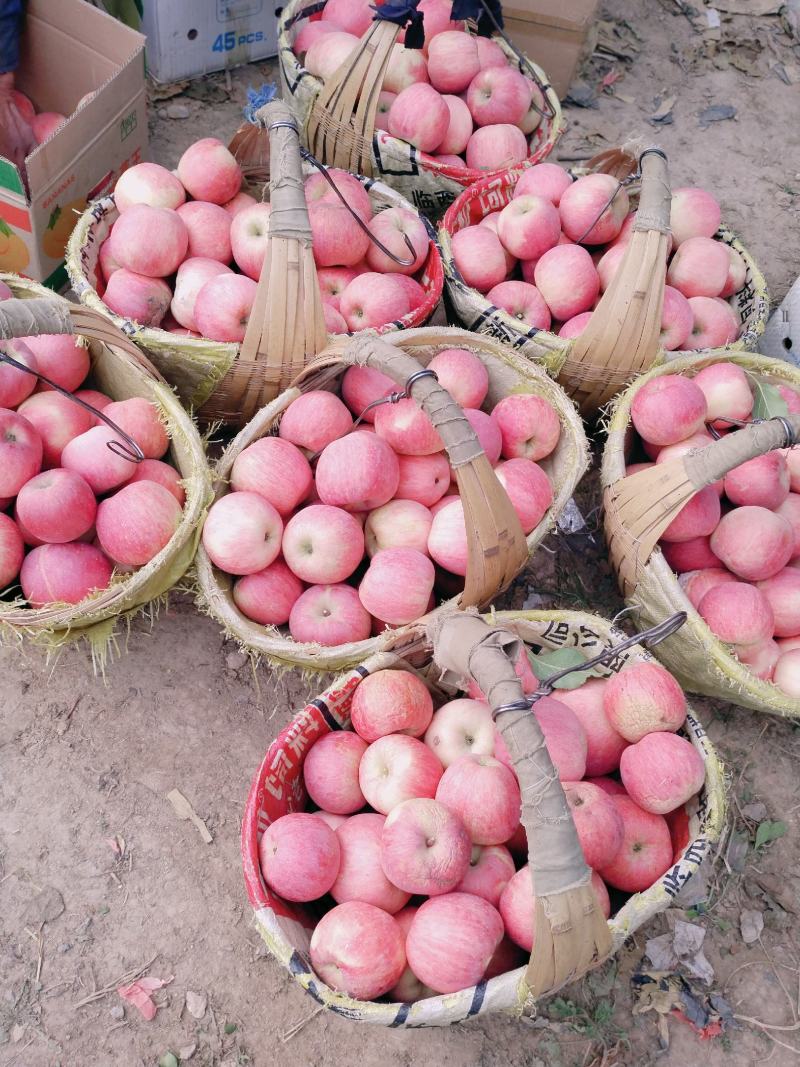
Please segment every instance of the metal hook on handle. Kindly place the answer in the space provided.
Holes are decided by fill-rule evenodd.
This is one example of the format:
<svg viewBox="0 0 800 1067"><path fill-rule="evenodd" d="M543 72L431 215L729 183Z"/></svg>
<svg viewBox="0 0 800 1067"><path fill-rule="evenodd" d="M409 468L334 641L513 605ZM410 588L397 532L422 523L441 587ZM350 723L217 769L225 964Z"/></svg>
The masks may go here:
<svg viewBox="0 0 800 1067"><path fill-rule="evenodd" d="M619 193L624 187L633 183L641 179L641 170L637 168L637 170L623 179L617 179L617 187L594 219L591 223L574 243L580 244L597 224L608 209L613 203Z"/></svg>
<svg viewBox="0 0 800 1067"><path fill-rule="evenodd" d="M328 172L328 168L316 159L310 151L300 146L301 157L318 169L361 229L376 246L386 255L397 264L401 266L411 266L417 261L417 253L407 234L403 234L404 243L411 253L412 259L403 259L392 252L372 233L364 222L350 206ZM275 123L275 125L289 126L289 122Z"/></svg>
<svg viewBox="0 0 800 1067"><path fill-rule="evenodd" d="M792 448L798 444L797 434L791 424L785 416L777 415L768 419L760 418L748 420L742 420L719 415L714 421L724 422L739 428L745 428L752 425L760 425L770 421L776 421L780 423L785 435L785 444L781 447ZM706 427L715 441L722 439L722 435L713 423L708 423Z"/></svg>
<svg viewBox="0 0 800 1067"><path fill-rule="evenodd" d="M84 409L105 423L125 441L106 441L107 448L115 454L137 464L141 463L146 457L136 441L100 410L67 390L46 376L18 361L0 349L0 363L4 362L35 377L40 379L54 390Z"/></svg>
<svg viewBox="0 0 800 1067"><path fill-rule="evenodd" d="M494 718L505 712L530 709L542 696L548 696L553 692L556 682L573 673L589 671L596 666L609 663L621 653L636 644L640 644L647 648L652 648L677 631L687 620L687 612L677 612L662 622L629 637L617 645L610 646L593 658L581 663L561 670L541 681L535 692L529 696L500 706L492 713Z"/></svg>
<svg viewBox="0 0 800 1067"><path fill-rule="evenodd" d="M402 391L393 392L371 402L364 408L354 423L350 432L352 432L362 423L367 412L379 406L386 404L395 404L404 399L411 399L410 388L418 379L425 377L431 377L438 382L438 377L434 371L424 368L409 376ZM319 456L323 450L319 450L308 457L309 462L314 462Z"/></svg>

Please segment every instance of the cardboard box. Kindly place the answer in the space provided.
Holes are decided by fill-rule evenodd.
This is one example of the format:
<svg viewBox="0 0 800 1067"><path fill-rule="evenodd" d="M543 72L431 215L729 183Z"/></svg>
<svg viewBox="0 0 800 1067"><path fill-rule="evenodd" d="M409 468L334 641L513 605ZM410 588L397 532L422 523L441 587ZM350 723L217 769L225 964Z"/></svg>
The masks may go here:
<svg viewBox="0 0 800 1067"><path fill-rule="evenodd" d="M16 86L32 98L39 111L53 111L68 115L67 122L27 158L28 193L16 166L0 156L0 270L17 272L59 290L65 286L64 248L77 216L91 200L110 192L122 170L146 158L147 128L144 74L144 37L81 0L28 0L20 63L16 79ZM93 96L75 112L79 99L93 91Z"/></svg>
<svg viewBox="0 0 800 1067"><path fill-rule="evenodd" d="M171 82L241 65L277 55L277 19L275 15L275 0L93 0L112 14L145 33L147 37L146 53L148 74L157 82Z"/></svg>
<svg viewBox="0 0 800 1067"><path fill-rule="evenodd" d="M566 95L581 56L597 6L597 0L512 0L503 6L505 32L517 47L545 71L560 99Z"/></svg>

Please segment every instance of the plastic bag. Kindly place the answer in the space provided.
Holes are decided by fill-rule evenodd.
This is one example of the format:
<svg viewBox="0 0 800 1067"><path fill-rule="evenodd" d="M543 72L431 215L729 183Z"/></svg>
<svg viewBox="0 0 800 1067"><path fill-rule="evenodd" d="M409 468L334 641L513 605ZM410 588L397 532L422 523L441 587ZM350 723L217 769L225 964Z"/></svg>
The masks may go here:
<svg viewBox="0 0 800 1067"><path fill-rule="evenodd" d="M36 146L36 141L32 129L19 112L13 96L14 84L14 72L0 73L0 154L15 164L22 171L27 157Z"/></svg>

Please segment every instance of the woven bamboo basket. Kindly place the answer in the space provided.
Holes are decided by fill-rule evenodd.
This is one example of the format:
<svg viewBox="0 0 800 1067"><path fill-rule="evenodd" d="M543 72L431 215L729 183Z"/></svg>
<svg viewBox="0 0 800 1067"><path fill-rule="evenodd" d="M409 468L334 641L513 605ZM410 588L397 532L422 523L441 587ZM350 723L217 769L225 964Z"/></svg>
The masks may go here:
<svg viewBox="0 0 800 1067"><path fill-rule="evenodd" d="M496 342L457 330L428 328L389 335L385 340L424 367L439 350L453 346L471 349L484 362L489 373L488 409L511 392L531 392L551 402L561 421L561 438L554 452L540 463L553 485L553 502L539 525L523 540L514 513L508 514L509 502L482 453L459 474L459 489L471 520L466 523L475 540L470 546L470 564L461 603L488 604L505 587L552 528L588 465L588 448L581 421L560 388L541 370L504 359ZM196 562L201 606L222 624L227 634L255 655L277 663L322 671L338 671L395 642L399 631L389 630L368 640L332 647L296 643L283 630L254 623L240 612L232 597L233 579L213 566L201 543ZM303 391L323 387L337 389L340 376L347 367L357 361L384 360L386 347L377 339L366 336L332 352L331 360L320 359L320 367L261 411L230 444L215 467L217 499L228 491L227 481L234 461L243 449L262 436L277 431L281 414ZM438 420L449 419L470 450L477 445L459 409L450 403L449 413L426 410L446 438ZM424 396L418 390L432 387L430 377L414 384L416 398ZM436 386L436 394L448 396Z"/></svg>
<svg viewBox="0 0 800 1067"><path fill-rule="evenodd" d="M310 227L301 181L313 171L301 164L296 126L284 102L272 101L258 113L266 125L280 124L270 133L270 254L265 260L246 336L241 345L175 335L161 329L144 327L109 310L99 294L99 251L118 216L113 195L97 201L80 217L68 244L67 265L72 287L83 304L105 315L135 342L176 390L184 403L205 422L218 421L240 428L267 402L274 399L328 341L324 327L319 289L310 244ZM428 254L419 279L427 295L422 305L398 321L386 325L385 331L421 326L430 319L440 301L443 285L443 272L432 226L425 219L430 238ZM415 208L389 187L361 177L376 212L393 207Z"/></svg>
<svg viewBox="0 0 800 1067"><path fill-rule="evenodd" d="M666 164L656 153L646 153L642 159L642 182L639 197L639 224L648 228L636 232L615 278L598 305L586 330L577 338L567 341L548 331L527 328L504 310L494 307L485 295L467 285L454 263L451 238L457 232L508 205L523 169L513 168L502 174L485 179L468 188L446 213L439 230L447 297L455 320L472 330L498 337L522 355L553 367L562 385L588 416L618 393L636 375L665 360L690 353L665 352L658 347L665 271L664 244L669 223ZM769 312L769 302L764 277L740 240L723 224L715 237L740 253L746 264L745 286L729 301L742 322L740 338L716 352L732 352L754 349L765 327Z"/></svg>
<svg viewBox="0 0 800 1067"><path fill-rule="evenodd" d="M292 49L295 37L307 20L324 9L324 1L308 4L306 0L292 0L283 7L278 26L278 46L283 92L304 132L304 142L322 162L379 178L412 200L416 207L432 220L441 217L448 205L468 187L486 176L486 172L443 164L384 130L374 129L375 109L392 46L400 30L400 25L376 18L361 40L359 47L326 84L306 70ZM502 37L494 38L512 63L539 87L545 101L541 122L530 138L530 164L546 159L565 129L558 98L544 71L528 60L521 61Z"/></svg>
<svg viewBox="0 0 800 1067"><path fill-rule="evenodd" d="M281 815L305 809L306 795L302 777L304 759L315 742L330 731L348 728L351 702L356 688L369 674L385 669L413 671L426 680L435 698L448 699L463 685L470 650L473 674L483 690L493 692L492 707L520 698L522 690L513 668L520 641L539 650L578 646L587 658L620 644L626 636L601 617L577 612L501 612L487 617L491 631L474 617L457 613L442 621L432 646L421 632L409 631L404 646L372 655L305 706L270 746L252 784L242 824L242 854L245 882L258 929L273 957L322 1007L349 1020L391 1027L443 1026L499 1011L515 1016L536 1014L536 1003L622 947L626 939L658 913L672 906L676 893L686 884L720 836L725 816L724 770L700 722L690 709L683 732L703 758L706 771L705 786L699 797L687 804L687 842L668 871L646 891L630 896L606 923L590 898L576 906L576 899L587 887L575 888L588 874L562 789L553 769L534 715L521 713L511 728L504 722L511 714L498 717L498 726L508 743L524 796L540 794L543 777L548 781L546 798L523 809L535 891L547 899L548 915L571 915L568 933L552 931L541 899L537 899L536 924L537 936L530 964L455 993L407 1003L357 1001L331 989L313 971L309 957L310 935L317 917L311 906L286 903L266 886L259 865L259 841L265 829ZM614 670L652 657L636 643L612 660ZM601 666L597 672L608 678L613 669Z"/></svg>
<svg viewBox="0 0 800 1067"><path fill-rule="evenodd" d="M695 455L709 454L702 482L687 485L687 476L676 470L662 487L642 486L639 473L625 477L626 457L631 441L630 421L631 405L638 390L649 380L664 374L682 374L691 377L703 368L722 360L733 362L758 381L788 385L800 391L800 370L785 362L747 353L709 354L681 357L642 376L619 397L611 413L602 464L606 536L612 563L627 603L636 609L635 621L643 627L675 611L685 611L688 618L682 629L659 645L656 656L672 671L686 689L758 711L766 711L788 718L800 718L800 704L773 684L758 679L709 628L683 592L677 578L656 543L671 518L696 490L719 479L724 473L746 460L782 445L782 431L772 422L731 434ZM739 439L740 454L729 453L733 438ZM794 416L796 429L800 432L800 417ZM674 467L674 463L664 463L658 470Z"/></svg>
<svg viewBox="0 0 800 1067"><path fill-rule="evenodd" d="M194 557L201 522L211 498L211 480L203 445L192 421L173 392L146 358L104 316L71 304L36 283L11 275L0 276L18 299L0 302L0 338L74 332L88 341L91 358L90 384L118 401L141 396L158 406L170 437L169 459L181 476L186 495L182 521L169 543L151 562L128 575L118 575L107 589L98 591L76 605L54 605L33 609L20 600L0 600L0 641L25 638L52 648L79 637L89 640L97 663L103 666L117 623L160 598L183 577Z"/></svg>

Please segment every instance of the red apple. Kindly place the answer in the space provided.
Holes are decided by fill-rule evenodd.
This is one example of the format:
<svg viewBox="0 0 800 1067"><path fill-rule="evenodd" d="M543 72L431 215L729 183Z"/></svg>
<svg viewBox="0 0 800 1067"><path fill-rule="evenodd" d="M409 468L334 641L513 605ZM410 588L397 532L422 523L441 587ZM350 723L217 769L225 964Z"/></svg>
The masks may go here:
<svg viewBox="0 0 800 1067"><path fill-rule="evenodd" d="M163 278L174 273L186 256L188 247L188 232L185 224L176 211L154 207L141 203L130 206L115 222L109 239L111 243L110 250L114 258L123 268L148 277Z"/></svg>
<svg viewBox="0 0 800 1067"><path fill-rule="evenodd" d="M790 561L794 547L794 534L791 523L784 517L759 506L738 507L724 515L710 539L710 546L724 566L740 577L748 581L757 581L772 577Z"/></svg>
<svg viewBox="0 0 800 1067"><path fill-rule="evenodd" d="M371 632L371 620L368 612L361 603L357 591L351 586L344 584L323 586L314 585L306 590L293 605L289 619L290 634L295 641L315 643L325 646L333 646L367 639Z"/></svg>
<svg viewBox="0 0 800 1067"><path fill-rule="evenodd" d="M42 467L47 468L58 467L65 447L70 441L84 433L97 423L95 418L91 413L61 394L54 391L49 391L32 395L20 405L18 412L37 430L42 442Z"/></svg>
<svg viewBox="0 0 800 1067"><path fill-rule="evenodd" d="M399 476L395 497L400 500L413 500L431 508L440 501L449 488L451 472L446 455L441 453L424 456L398 456Z"/></svg>
<svg viewBox="0 0 800 1067"><path fill-rule="evenodd" d="M381 863L383 871L391 883L409 893L435 896L450 892L463 878L468 868L471 852L470 838L462 822L445 806L433 799L425 798L410 798L393 807L386 819L381 833Z"/></svg>
<svg viewBox="0 0 800 1067"><path fill-rule="evenodd" d="M359 765L368 745L355 733L344 730L330 732L319 738L306 754L303 766L304 781L310 797L315 804L327 811L337 815L349 815L360 810L367 803L359 785Z"/></svg>
<svg viewBox="0 0 800 1067"><path fill-rule="evenodd" d="M262 570L276 559L280 551L283 525L279 512L266 500L254 492L233 492L217 500L209 510L203 529L203 545L213 564L229 574L251 574Z"/></svg>
<svg viewBox="0 0 800 1067"><path fill-rule="evenodd" d="M93 527L97 510L94 494L84 479L74 472L62 469L54 469L35 476L22 487L17 497L15 515L21 527L35 538L37 543L64 543L78 539Z"/></svg>
<svg viewBox="0 0 800 1067"><path fill-rule="evenodd" d="M241 342L244 338L258 286L251 278L227 272L211 278L200 288L195 298L194 315L198 330L203 337L222 342Z"/></svg>
<svg viewBox="0 0 800 1067"><path fill-rule="evenodd" d="M492 412L492 416L500 427L503 443L502 455L506 458L524 458L535 461L545 458L553 451L558 443L561 428L559 418L553 407L546 400L533 394L516 394L501 399Z"/></svg>
<svg viewBox="0 0 800 1067"><path fill-rule="evenodd" d="M186 193L184 187L175 175L161 165L149 162L143 162L130 167L121 174L116 183L114 190L114 201L119 212L123 212L135 204L146 204L152 207L166 209L176 209L186 201Z"/></svg>
<svg viewBox="0 0 800 1067"><path fill-rule="evenodd" d="M587 864L591 869L604 867L613 861L623 842L623 821L611 797L598 787L586 782L565 783L565 793L577 834Z"/></svg>
<svg viewBox="0 0 800 1067"><path fill-rule="evenodd" d="M127 484L112 496L101 502L97 509L96 528L100 547L114 561L125 566L141 566L148 563L169 544L182 519L182 509L168 489L154 482L141 481Z"/></svg>
<svg viewBox="0 0 800 1067"><path fill-rule="evenodd" d="M445 703L435 711L425 736L425 744L431 748L445 768L466 755L494 756L495 738L495 727L488 704L483 701L460 698Z"/></svg>
<svg viewBox="0 0 800 1067"><path fill-rule="evenodd" d="M242 182L242 172L235 158L222 142L214 138L205 138L195 142L186 149L178 162L177 176L193 199L220 205L226 204L239 192Z"/></svg>
<svg viewBox="0 0 800 1067"><path fill-rule="evenodd" d="M497 908L503 890L515 872L514 861L508 849L503 844L491 846L473 846L468 867L462 879L455 887L455 891L469 893L481 897Z"/></svg>
<svg viewBox="0 0 800 1067"><path fill-rule="evenodd" d="M36 373L30 374L6 362L0 362L0 409L14 409L33 392L37 385ZM12 358L36 372L38 368L38 362L31 348L22 341L10 340L2 343L2 350Z"/></svg>
<svg viewBox="0 0 800 1067"><path fill-rule="evenodd" d="M461 757L446 768L436 790L436 799L461 818L474 844L491 845L503 843L511 836L520 820L520 791L515 775L498 760L488 756L467 755Z"/></svg>
<svg viewBox="0 0 800 1067"><path fill-rule="evenodd" d="M652 444L662 446L674 444L703 429L707 413L705 396L694 382L679 375L662 375L650 380L636 392L631 407L631 416L634 427L644 440Z"/></svg>
<svg viewBox="0 0 800 1067"><path fill-rule="evenodd" d="M621 758L620 771L623 783L631 799L646 811L663 815L682 805L701 789L705 779L705 767L701 756L688 740L675 734L651 733L626 749ZM605 867L605 863L597 862L596 867Z"/></svg>
<svg viewBox="0 0 800 1067"><path fill-rule="evenodd" d="M411 895L393 884L384 873L381 864L381 848L383 828L386 820L382 814L365 813L352 816L336 830L339 839L341 854L339 873L330 893L337 902L362 901L391 914L396 913L408 903Z"/></svg>
<svg viewBox="0 0 800 1067"><path fill-rule="evenodd" d="M641 892L653 885L671 866L673 858L673 849L668 825L663 816L644 811L628 796L619 795L612 798L623 821L624 832L622 844L614 860L598 872L603 881L614 888L630 893Z"/></svg>
<svg viewBox="0 0 800 1067"><path fill-rule="evenodd" d="M618 769L620 756L629 743L614 728L608 720L603 705L603 699L607 683L605 679L591 678L573 690L558 690L558 700L571 709L584 729L587 741L586 774L590 776L602 776Z"/></svg>
<svg viewBox="0 0 800 1067"><path fill-rule="evenodd" d="M337 834L316 815L297 812L282 816L265 829L259 844L259 855L261 870L267 885L286 901L303 902L317 899L329 891L338 874L340 862L340 843Z"/></svg>
<svg viewBox="0 0 800 1067"><path fill-rule="evenodd" d="M399 479L399 467L397 457L388 444L376 434L360 432L351 434L333 441L323 449L316 466L316 488L322 502L356 512L371 511L387 502L394 495Z"/></svg>
<svg viewBox="0 0 800 1067"><path fill-rule="evenodd" d="M234 584L232 595L237 608L248 618L263 625L279 626L288 622L292 608L304 589L303 583L295 576L282 559L277 559L262 570L239 578Z"/></svg>
<svg viewBox="0 0 800 1067"><path fill-rule="evenodd" d="M42 439L32 423L21 414L5 409L0 409L0 497L14 497L26 482L39 472L42 464L43 450Z"/></svg>
<svg viewBox="0 0 800 1067"><path fill-rule="evenodd" d="M19 579L24 597L35 608L54 602L58 603L77 604L86 598L91 592L107 588L112 578L112 564L100 550L92 545L79 542L65 544L48 544L33 548L27 555L22 563Z"/></svg>
<svg viewBox="0 0 800 1067"><path fill-rule="evenodd" d="M104 304L112 311L123 318L132 320L143 326L156 327L160 326L170 306L173 296L170 286L161 278L152 278L120 267L114 272L109 281L103 297Z"/></svg>
<svg viewBox="0 0 800 1067"><path fill-rule="evenodd" d="M384 911L361 902L354 901L336 906L321 918L310 938L310 956L313 969L329 987L360 1000L372 1000L388 992L398 981L405 970L406 962L402 934L395 920Z"/></svg>
<svg viewBox="0 0 800 1067"><path fill-rule="evenodd" d="M8 586L17 578L23 561L25 549L21 532L15 522L7 515L0 513L0 591Z"/></svg>
<svg viewBox="0 0 800 1067"><path fill-rule="evenodd" d="M430 692L420 678L406 670L378 670L364 679L354 693L351 708L351 719L354 730L367 741L371 742L389 734L406 734L416 737L421 736L429 726L433 713L433 705Z"/></svg>
<svg viewBox="0 0 800 1067"><path fill-rule="evenodd" d="M402 734L391 734L380 738L370 745L362 759L359 770L359 783L367 802L377 811L387 814L400 803L414 797L434 797L442 772L442 766L428 747L415 738Z"/></svg>
<svg viewBox="0 0 800 1067"><path fill-rule="evenodd" d="M472 894L454 892L432 898L421 905L409 929L406 941L406 951L409 965L420 980L438 993L452 993L476 985L481 979L503 936L503 922L497 910L485 900Z"/></svg>
<svg viewBox="0 0 800 1067"><path fill-rule="evenodd" d="M315 584L335 584L348 578L358 566L364 554L364 536L361 525L355 517L344 510L326 505L314 504L301 510L288 521L284 530L282 544L283 555L289 567L302 581Z"/></svg>

